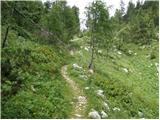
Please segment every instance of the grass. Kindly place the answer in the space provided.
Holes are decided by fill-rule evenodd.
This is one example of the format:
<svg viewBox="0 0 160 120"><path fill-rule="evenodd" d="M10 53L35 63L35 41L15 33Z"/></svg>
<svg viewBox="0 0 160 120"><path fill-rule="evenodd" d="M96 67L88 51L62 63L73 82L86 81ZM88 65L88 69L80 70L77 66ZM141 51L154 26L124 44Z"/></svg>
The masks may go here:
<svg viewBox="0 0 160 120"><path fill-rule="evenodd" d="M117 54L117 51L112 50L108 52L108 56L104 55L96 55L95 64L95 73L87 78L89 80L85 80L80 77L80 75L88 75L88 73L80 70L79 71L72 68L72 64L76 63L83 67L84 70L87 71L87 66L89 62L90 55L88 51L84 50L84 48L75 50L75 58L72 63L69 68L70 76L80 84L82 88L86 87L90 87L90 90L85 90L87 97L88 95L89 101L88 110L85 112L87 117L88 112L93 108L100 112L102 109L108 114L108 118L143 118L141 117L148 118L158 118L158 82L157 69L154 63L158 63L158 46L157 42L153 42L151 46L147 46L143 49L142 47L134 44L127 44L121 48L121 55ZM104 99L97 97L96 92L97 89L101 89L104 90L104 94L106 98ZM87 46L86 37L83 41L83 37L80 41L74 41L74 44L78 44L80 46ZM107 102L110 107L110 111L106 110L103 105L102 102ZM113 111L114 106L120 108L120 111ZM127 74L122 68L127 68L129 72ZM107 54L104 48L103 50L103 54ZM143 115L138 115L139 111L143 113ZM129 50L133 51L133 53L129 54ZM149 55L155 57L146 57Z"/></svg>
<svg viewBox="0 0 160 120"><path fill-rule="evenodd" d="M88 45L89 37L75 38L70 47L74 47L74 55L71 60L66 51L55 46L47 45L42 45L32 40L18 36L15 31L9 32L7 47L2 50L2 57L1 61L2 71L2 87L1 85L2 93L2 118L69 118L73 109L71 102L73 101L72 95L72 91L60 74L60 69L64 64L69 64L68 71L70 77L78 83L86 94L88 101L85 117L87 118L89 113L93 108L99 112L104 111L108 114L108 118L158 118L158 82L157 69L154 63L158 63L158 46L157 42L153 42L150 46L140 46L133 44L125 44L120 50L115 50L115 48L107 52L104 48L101 55L97 53L94 61L95 65L94 74L90 74L88 71L88 66L90 58L90 53L83 48ZM97 96L97 90L101 89L104 91L104 97ZM81 70L77 69L73 69L72 64L76 63L84 69ZM108 104L109 110L104 106L104 102ZM128 70L128 73L124 71L124 68ZM118 107L121 110L113 110ZM128 53L131 49L132 54ZM123 54L116 53L119 51ZM89 87L89 90L84 88ZM86 75L86 78L82 77ZM139 114L141 111L142 115Z"/></svg>

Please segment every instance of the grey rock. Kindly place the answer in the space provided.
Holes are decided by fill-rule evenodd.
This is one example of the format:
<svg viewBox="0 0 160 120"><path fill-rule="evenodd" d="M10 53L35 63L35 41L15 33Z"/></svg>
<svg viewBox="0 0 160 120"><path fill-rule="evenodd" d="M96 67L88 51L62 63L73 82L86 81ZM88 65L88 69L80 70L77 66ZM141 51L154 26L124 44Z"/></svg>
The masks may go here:
<svg viewBox="0 0 160 120"><path fill-rule="evenodd" d="M103 118L107 118L108 117L107 113L106 113L103 111L101 111L101 117Z"/></svg>
<svg viewBox="0 0 160 120"><path fill-rule="evenodd" d="M91 89L89 87L85 87L85 90Z"/></svg>
<svg viewBox="0 0 160 120"><path fill-rule="evenodd" d="M82 67L81 67L77 64L76 63L72 65L74 69L82 69Z"/></svg>
<svg viewBox="0 0 160 120"><path fill-rule="evenodd" d="M110 109L107 103L105 102L103 102L104 107L108 110L110 110Z"/></svg>
<svg viewBox="0 0 160 120"><path fill-rule="evenodd" d="M138 112L139 117L143 117L144 116L143 112L139 111Z"/></svg>
<svg viewBox="0 0 160 120"><path fill-rule="evenodd" d="M93 69L89 69L89 71L88 69L89 73L93 74L94 73Z"/></svg>
<svg viewBox="0 0 160 120"><path fill-rule="evenodd" d="M103 92L105 91L101 90L97 90L97 96L104 97Z"/></svg>
<svg viewBox="0 0 160 120"><path fill-rule="evenodd" d="M93 110L92 109L92 113L91 111L88 115L89 118L96 119L101 119L101 117L97 111Z"/></svg>
<svg viewBox="0 0 160 120"><path fill-rule="evenodd" d="M120 108L116 107L115 108L114 106L113 111L120 111Z"/></svg>
<svg viewBox="0 0 160 120"><path fill-rule="evenodd" d="M123 54L119 51L116 52L120 55Z"/></svg>
<svg viewBox="0 0 160 120"><path fill-rule="evenodd" d="M98 53L101 54L102 54L102 50L98 50Z"/></svg>
<svg viewBox="0 0 160 120"><path fill-rule="evenodd" d="M74 114L76 117L81 118L83 116L79 114Z"/></svg>
<svg viewBox="0 0 160 120"><path fill-rule="evenodd" d="M127 68L122 68L123 71L127 73L129 72Z"/></svg>

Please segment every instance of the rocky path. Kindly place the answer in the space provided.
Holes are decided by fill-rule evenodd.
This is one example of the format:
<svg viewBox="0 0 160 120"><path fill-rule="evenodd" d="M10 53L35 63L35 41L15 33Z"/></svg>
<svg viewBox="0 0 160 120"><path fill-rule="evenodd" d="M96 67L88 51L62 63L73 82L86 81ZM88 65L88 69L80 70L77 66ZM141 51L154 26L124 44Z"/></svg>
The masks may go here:
<svg viewBox="0 0 160 120"><path fill-rule="evenodd" d="M84 116L87 103L87 99L83 92L80 88L75 82L75 81L71 79L68 75L67 70L67 65L63 66L61 69L61 73L64 78L67 82L71 88L73 92L73 94L74 102L73 100L74 109L72 113L71 118L76 119L76 118L78 119L86 117Z"/></svg>

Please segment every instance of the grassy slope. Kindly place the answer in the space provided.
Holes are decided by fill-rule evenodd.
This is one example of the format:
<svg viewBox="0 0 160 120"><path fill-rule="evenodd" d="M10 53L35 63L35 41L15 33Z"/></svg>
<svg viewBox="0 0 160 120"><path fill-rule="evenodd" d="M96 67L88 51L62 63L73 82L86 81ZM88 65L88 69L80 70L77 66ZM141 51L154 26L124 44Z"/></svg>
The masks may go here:
<svg viewBox="0 0 160 120"><path fill-rule="evenodd" d="M113 50L108 53L108 56L100 55L96 55L95 66L96 66L94 75L89 76L87 72L87 64L88 66L90 56L88 51L84 50L84 48L80 49L79 47L75 53L73 63L77 63L84 68L85 72L81 70L74 70L71 65L69 70L70 74L77 82L81 84L83 88L87 86L91 88L89 90L85 90L87 95L89 99L89 104L88 109L86 112L86 116L91 107L99 111L103 110L107 112L109 116L108 118L143 118L141 117L148 118L158 118L158 82L157 69L154 63L158 63L158 46L157 41L150 46L148 46L144 49L139 46L132 44L125 45L122 50L122 54L120 55L116 53L118 52ZM74 41L74 44L78 44L80 46L87 46L86 40L88 39L84 38L78 41ZM105 98L101 98L96 96L96 89L100 89L104 90ZM110 107L110 111L104 108L103 102L107 102ZM147 58L148 53L156 57L153 59ZM88 76L88 80L85 80L79 76L84 75ZM120 111L113 111L113 107L117 107L121 109ZM123 68L127 68L129 70L128 74L123 71ZM134 51L130 56L128 50ZM138 112L141 112L145 115L138 115ZM103 54L106 54L105 50L103 50ZM138 55L134 55L135 52Z"/></svg>
<svg viewBox="0 0 160 120"><path fill-rule="evenodd" d="M2 80L2 118L68 118L72 109L72 105L70 104L71 100L70 90L68 86L60 74L60 69L63 64L65 64L65 60L67 57L66 53L63 51L60 52L60 49L57 49L53 46L45 45L41 45L34 42L28 39L24 39L23 37L18 37L16 31L10 31L8 39L8 47L2 49Z"/></svg>

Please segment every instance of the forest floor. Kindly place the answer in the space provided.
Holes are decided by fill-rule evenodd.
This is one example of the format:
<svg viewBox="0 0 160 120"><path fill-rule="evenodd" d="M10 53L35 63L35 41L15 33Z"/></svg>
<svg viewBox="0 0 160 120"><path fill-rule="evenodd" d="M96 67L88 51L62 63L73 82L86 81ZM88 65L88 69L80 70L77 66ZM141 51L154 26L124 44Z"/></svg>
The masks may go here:
<svg viewBox="0 0 160 120"><path fill-rule="evenodd" d="M84 115L87 103L87 99L80 87L76 84L78 83L75 83L75 81L71 79L68 75L67 70L67 65L66 65L62 67L61 72L62 75L69 85L72 90L74 98L73 105L73 111L71 115L71 118L84 118Z"/></svg>

